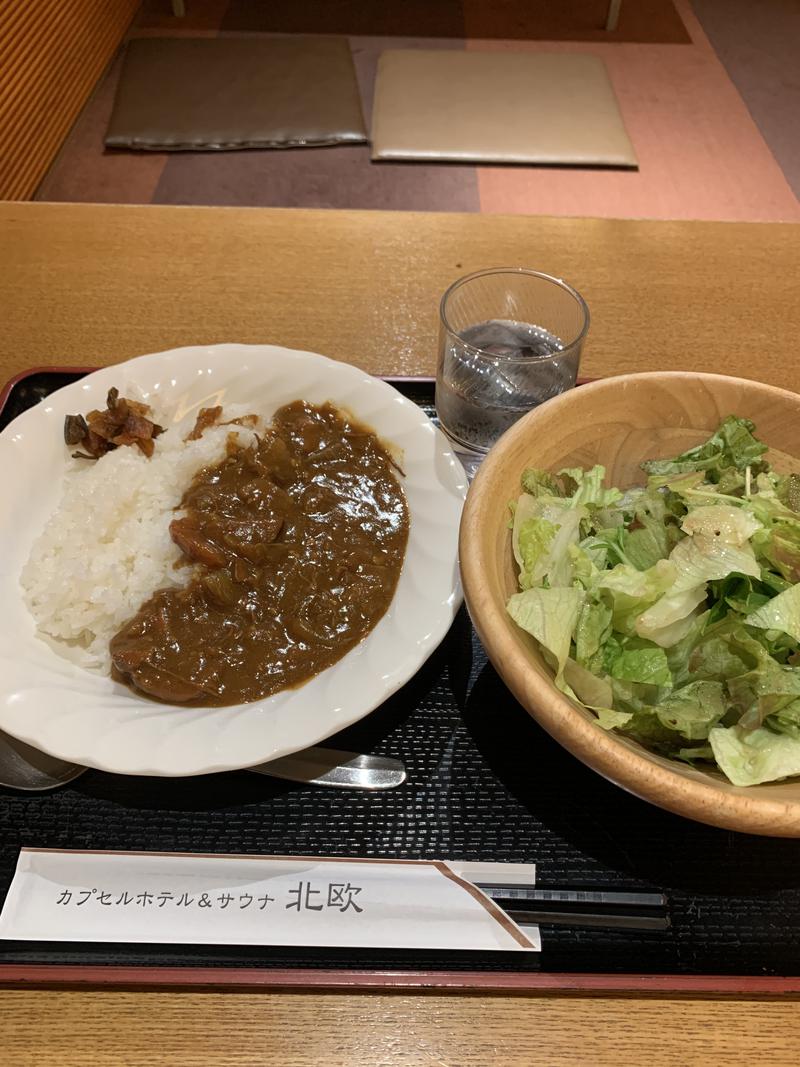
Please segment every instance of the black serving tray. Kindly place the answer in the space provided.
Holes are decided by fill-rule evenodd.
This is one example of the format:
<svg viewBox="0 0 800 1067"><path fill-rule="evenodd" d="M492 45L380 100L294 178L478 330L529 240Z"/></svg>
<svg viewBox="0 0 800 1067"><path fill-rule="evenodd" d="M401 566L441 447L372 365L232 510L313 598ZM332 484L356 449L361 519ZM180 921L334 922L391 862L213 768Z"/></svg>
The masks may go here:
<svg viewBox="0 0 800 1067"><path fill-rule="evenodd" d="M334 747L381 753L403 759L409 774L405 786L385 793L363 793L299 786L241 772L177 779L124 777L93 771L52 794L24 795L0 789L0 900L10 884L20 847L357 856L536 862L540 887L655 889L666 892L671 927L663 933L542 926L542 954L373 952L314 949L56 944L0 942L0 981L342 986L441 985L468 988L629 988L800 992L800 938L800 842L742 835L701 825L664 812L616 788L572 757L535 724L500 681L462 610L445 641L413 679L367 719L329 740ZM27 408L87 372L81 369L39 369L16 377L0 396L0 430ZM389 379L400 391L433 415L433 383L427 379Z"/></svg>

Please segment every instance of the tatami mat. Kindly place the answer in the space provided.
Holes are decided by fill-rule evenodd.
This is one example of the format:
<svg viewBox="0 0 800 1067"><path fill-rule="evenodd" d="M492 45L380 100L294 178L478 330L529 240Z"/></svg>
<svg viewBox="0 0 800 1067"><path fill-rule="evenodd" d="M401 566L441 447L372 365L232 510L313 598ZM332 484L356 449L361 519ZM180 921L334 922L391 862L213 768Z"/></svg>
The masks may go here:
<svg viewBox="0 0 800 1067"><path fill-rule="evenodd" d="M168 159L153 200L161 204L207 204L229 206L305 207L430 211L480 211L476 169L471 166L410 165L399 163L371 167L369 147L352 146L346 149L313 148L281 151L208 154L183 154Z"/></svg>
<svg viewBox="0 0 800 1067"><path fill-rule="evenodd" d="M350 42L368 124L377 55L389 48L519 49L580 51L604 57L640 164L639 172L439 164L369 163L369 149L356 147L219 154L210 159L199 153L166 161L165 156L103 152L103 140L119 65L113 67L84 110L37 195L37 199L92 201L385 208L664 218L799 220L800 206L780 163L800 188L800 126L791 110L798 88L792 31L796 0L760 0L758 23L748 12L748 0L695 0L713 40L711 44L687 0L676 0L692 44L549 41L469 41L437 37L353 36ZM134 33L215 36L232 7L227 0L190 0L186 21L165 14L166 0L150 0ZM636 6L635 0L623 0L623 9Z"/></svg>
<svg viewBox="0 0 800 1067"><path fill-rule="evenodd" d="M486 212L750 221L800 221L800 203L742 99L685 1L678 4L693 36L693 47L621 44L611 45L547 42L468 42L467 48L545 51L579 50L604 57L639 161L639 172L480 167L478 177L481 207Z"/></svg>

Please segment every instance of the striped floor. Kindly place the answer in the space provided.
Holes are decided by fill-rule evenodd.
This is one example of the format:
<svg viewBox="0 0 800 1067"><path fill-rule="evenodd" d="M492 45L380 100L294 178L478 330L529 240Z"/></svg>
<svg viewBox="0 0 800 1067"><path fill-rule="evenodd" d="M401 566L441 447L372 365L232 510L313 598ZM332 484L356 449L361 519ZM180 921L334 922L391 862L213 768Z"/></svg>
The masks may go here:
<svg viewBox="0 0 800 1067"><path fill-rule="evenodd" d="M107 153L102 144L120 65L116 61L83 112L35 198L69 201L476 211L504 213L752 221L800 221L800 81L797 77L800 5L796 0L648 0L657 14L645 24L624 24L613 40L586 30L587 40L518 40L357 35L350 38L366 115L370 109L375 65L380 52L388 47L461 48L476 50L576 51L600 55L606 61L640 164L638 172L502 166L370 163L368 147L179 154ZM133 33L140 35L175 33L205 35L259 30L251 17L253 0L188 0L189 16L183 23L164 13L168 5L160 1L146 6ZM478 3L461 3L449 24L481 29ZM563 38L567 31L554 24L549 30ZM283 18L301 5L284 4Z"/></svg>

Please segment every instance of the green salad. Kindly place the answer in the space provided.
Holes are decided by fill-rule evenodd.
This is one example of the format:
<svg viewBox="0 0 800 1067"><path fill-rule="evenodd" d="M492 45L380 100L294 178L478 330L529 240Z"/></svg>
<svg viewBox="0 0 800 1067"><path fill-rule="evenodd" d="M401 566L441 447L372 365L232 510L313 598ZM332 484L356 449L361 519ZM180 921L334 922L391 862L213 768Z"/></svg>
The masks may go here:
<svg viewBox="0 0 800 1067"><path fill-rule="evenodd" d="M671 459L646 461L647 484L623 491L604 486L605 468L523 471L520 497L511 504L513 552L518 567L520 591L509 598L507 610L516 623L536 639L555 673L556 686L594 712L600 727L626 734L659 754L681 760L714 762L735 785L752 785L800 774L800 474L776 475L763 458L768 448L755 437L753 423L730 415L705 443Z"/></svg>

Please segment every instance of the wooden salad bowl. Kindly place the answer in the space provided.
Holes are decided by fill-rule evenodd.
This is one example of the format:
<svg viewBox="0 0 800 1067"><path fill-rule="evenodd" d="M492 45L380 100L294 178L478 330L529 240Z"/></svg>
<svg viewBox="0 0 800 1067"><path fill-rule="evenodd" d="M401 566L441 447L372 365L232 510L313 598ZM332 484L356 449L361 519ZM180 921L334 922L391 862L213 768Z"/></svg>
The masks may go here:
<svg viewBox="0 0 800 1067"><path fill-rule="evenodd" d="M607 483L624 489L645 482L639 463L676 454L706 439L729 413L747 417L755 423L757 436L771 447L767 458L778 473L800 470L800 426L800 395L753 381L711 374L655 372L612 377L581 387L548 402L523 417L500 440L483 463L468 494L460 529L460 559L466 600L474 624L492 662L512 693L546 731L582 762L631 793L664 809L705 823L737 831L783 837L800 837L800 778L743 788L731 785L721 772L705 771L652 754L631 739L599 728L590 712L571 701L557 689L532 637L517 627L505 610L507 598L518 590L508 525L510 501L519 495L521 471L530 466L556 471L565 467L606 465Z"/></svg>

